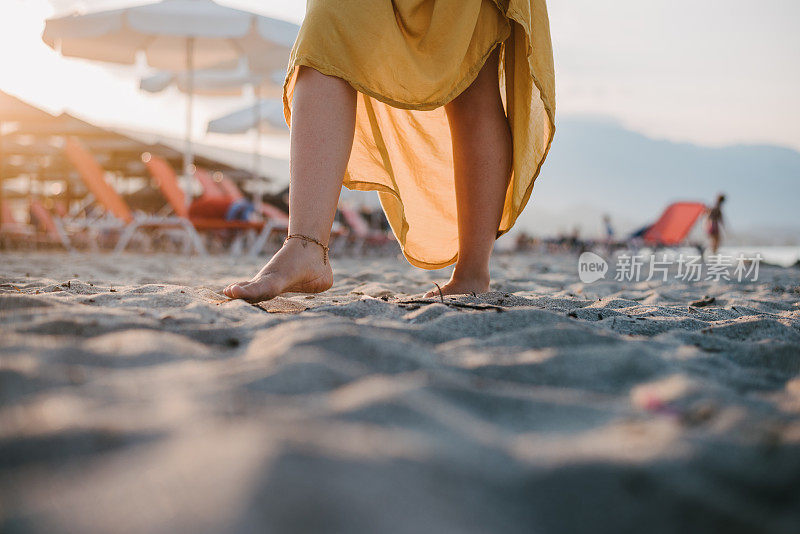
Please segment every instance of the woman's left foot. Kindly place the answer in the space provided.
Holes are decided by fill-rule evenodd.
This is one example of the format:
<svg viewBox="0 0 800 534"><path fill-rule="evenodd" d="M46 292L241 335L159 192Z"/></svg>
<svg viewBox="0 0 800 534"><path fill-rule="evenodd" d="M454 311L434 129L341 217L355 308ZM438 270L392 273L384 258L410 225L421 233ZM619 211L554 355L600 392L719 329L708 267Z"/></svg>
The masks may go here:
<svg viewBox="0 0 800 534"><path fill-rule="evenodd" d="M441 286L441 293L438 287L430 291L425 294L425 298L432 298L441 296L467 294L478 294L488 292L489 288L489 275L485 276L461 277L453 277L445 284Z"/></svg>

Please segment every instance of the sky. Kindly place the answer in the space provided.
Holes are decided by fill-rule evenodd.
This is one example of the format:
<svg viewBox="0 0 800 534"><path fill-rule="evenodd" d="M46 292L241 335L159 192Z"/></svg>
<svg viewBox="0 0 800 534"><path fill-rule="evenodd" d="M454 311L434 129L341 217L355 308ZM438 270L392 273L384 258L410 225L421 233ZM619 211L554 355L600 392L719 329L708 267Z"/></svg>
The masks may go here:
<svg viewBox="0 0 800 534"><path fill-rule="evenodd" d="M717 146L732 144L775 144L800 150L800 34L795 27L800 18L800 2L794 0L611 0L565 0L548 2L556 66L558 115L563 116L601 116L611 118L629 128L655 138ZM53 112L66 110L98 123L181 135L185 122L184 97L174 90L153 96L138 91L138 79L148 71L143 67L116 66L60 57L40 40L45 18L72 10L93 10L145 2L133 0L0 0L0 88ZM224 4L300 23L305 10L304 0L217 0ZM198 99L195 114L196 135L202 139L205 122L249 103L249 94L237 99ZM266 152L285 156L286 143L274 139L265 141ZM245 139L210 137L205 141L241 144Z"/></svg>

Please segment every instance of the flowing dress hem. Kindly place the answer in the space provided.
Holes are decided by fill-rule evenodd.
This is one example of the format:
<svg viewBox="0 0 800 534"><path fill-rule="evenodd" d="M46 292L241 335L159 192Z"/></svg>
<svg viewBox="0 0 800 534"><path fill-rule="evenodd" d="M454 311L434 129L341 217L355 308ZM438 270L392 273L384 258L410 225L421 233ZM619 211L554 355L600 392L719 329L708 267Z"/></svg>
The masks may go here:
<svg viewBox="0 0 800 534"><path fill-rule="evenodd" d="M531 45L531 35L526 31L526 37L528 41L528 46L526 52L526 59L528 63L528 69L534 84L537 89L549 122L549 135L545 149L531 178L524 194L518 208L513 210L506 228L498 231L498 238L509 231L514 225L517 219L526 206L532 193L533 187L541 171L543 165L546 160L553 142L556 130L555 121L555 107L554 103L549 101L547 94L544 90L540 81L535 74L532 64L533 49ZM507 13L507 17L517 23L521 28L525 28L523 23L524 17L516 11L510 8Z"/></svg>

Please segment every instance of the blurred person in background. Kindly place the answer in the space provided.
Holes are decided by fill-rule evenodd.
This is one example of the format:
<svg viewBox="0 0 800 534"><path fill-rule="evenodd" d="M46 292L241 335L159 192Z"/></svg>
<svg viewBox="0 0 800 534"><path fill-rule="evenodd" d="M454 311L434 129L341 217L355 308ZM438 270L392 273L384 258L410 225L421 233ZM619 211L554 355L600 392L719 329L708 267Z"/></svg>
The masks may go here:
<svg viewBox="0 0 800 534"><path fill-rule="evenodd" d="M605 214L603 217L603 224L605 236L605 240L608 245L614 241L615 232L609 215Z"/></svg>
<svg viewBox="0 0 800 534"><path fill-rule="evenodd" d="M726 199L725 194L719 194L716 201L715 205L708 210L707 215L707 231L710 242L712 254L717 254L721 241L721 233L723 225L723 220L722 206Z"/></svg>

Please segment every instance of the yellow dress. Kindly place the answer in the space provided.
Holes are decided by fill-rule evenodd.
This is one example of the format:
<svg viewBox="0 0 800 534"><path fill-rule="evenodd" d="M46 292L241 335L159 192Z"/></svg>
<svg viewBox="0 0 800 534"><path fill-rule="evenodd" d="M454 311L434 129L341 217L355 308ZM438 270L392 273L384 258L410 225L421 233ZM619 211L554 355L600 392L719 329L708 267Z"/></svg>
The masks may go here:
<svg viewBox="0 0 800 534"><path fill-rule="evenodd" d="M545 0L308 0L306 16L291 54L288 73L284 88L284 107L287 123L291 125L291 102L298 67L304 65L345 80L358 91L355 140L343 184L352 190L377 190L384 210L407 260L418 268L437 269L456 262L458 237L451 137L443 107L473 82L494 47L501 46L500 84L513 139L513 174L507 192L498 236L510 229L525 206L553 138L555 105L553 60Z"/></svg>

